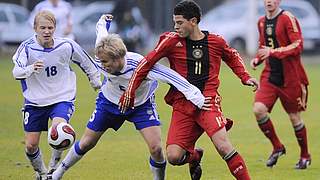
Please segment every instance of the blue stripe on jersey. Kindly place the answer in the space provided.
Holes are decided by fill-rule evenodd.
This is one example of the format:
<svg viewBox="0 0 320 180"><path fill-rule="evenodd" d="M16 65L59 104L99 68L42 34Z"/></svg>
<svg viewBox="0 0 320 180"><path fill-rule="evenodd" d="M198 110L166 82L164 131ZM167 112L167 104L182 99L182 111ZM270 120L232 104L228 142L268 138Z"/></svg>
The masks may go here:
<svg viewBox="0 0 320 180"><path fill-rule="evenodd" d="M149 98L155 91L158 86L158 82L155 80L153 81L152 82L152 83L149 89L149 91L147 97Z"/></svg>
<svg viewBox="0 0 320 180"><path fill-rule="evenodd" d="M28 60L29 58L29 53L28 46L26 46L25 51L27 58Z"/></svg>
<svg viewBox="0 0 320 180"><path fill-rule="evenodd" d="M135 66L137 66L139 62L140 61L137 61L133 59L127 59L127 63L129 63Z"/></svg>
<svg viewBox="0 0 320 180"><path fill-rule="evenodd" d="M103 72L108 73L103 67L99 65L101 63L99 59L95 59L94 61L96 62L94 63L96 67L102 70ZM131 71L134 71L135 69L136 68L131 68L122 73L120 72L118 72L111 74L117 76L125 74ZM130 65L137 66L132 64L131 64L127 62L128 65Z"/></svg>
<svg viewBox="0 0 320 180"><path fill-rule="evenodd" d="M175 76L171 74L167 74L169 73L161 70L161 69L154 67L150 70L165 77L169 79L170 79L176 83L181 85L185 87L186 88L190 87L189 86L189 84L183 81L179 81L181 80ZM132 65L136 67L137 66L139 62L132 59L127 59L127 64Z"/></svg>
<svg viewBox="0 0 320 180"><path fill-rule="evenodd" d="M161 69L155 68L154 67L150 70L157 74L159 74L171 80L176 83L181 85L185 88L188 88L189 86L189 84L185 82L180 80L180 79L175 76L171 74L167 74L169 73L164 71L159 70Z"/></svg>
<svg viewBox="0 0 320 180"><path fill-rule="evenodd" d="M27 85L25 80L23 79L24 80L20 80L21 85L23 93L27 88Z"/></svg>
<svg viewBox="0 0 320 180"><path fill-rule="evenodd" d="M15 60L18 66L20 67L24 67L22 63L19 61L18 60L21 53L24 48L25 48L25 53L27 48L27 47L29 44L33 44L34 42L33 38L32 38L28 40L27 40L20 45L17 51L17 55L16 60ZM28 57L28 54L27 55Z"/></svg>
<svg viewBox="0 0 320 180"><path fill-rule="evenodd" d="M71 43L67 41L63 42L62 42L55 47L53 48L46 48L40 49L29 47L33 50L43 52L50 52L62 46L63 44L68 43L69 43L72 49L73 52L73 47Z"/></svg>
<svg viewBox="0 0 320 180"><path fill-rule="evenodd" d="M96 63L95 63L93 58L84 50L82 48L82 50L84 53L88 58L88 60L89 58L91 62L97 69L98 67Z"/></svg>
<svg viewBox="0 0 320 180"><path fill-rule="evenodd" d="M81 68L80 62L79 62L72 60L72 62L78 65L83 72L87 75L88 75L82 67ZM71 67L70 66L70 68L71 68Z"/></svg>

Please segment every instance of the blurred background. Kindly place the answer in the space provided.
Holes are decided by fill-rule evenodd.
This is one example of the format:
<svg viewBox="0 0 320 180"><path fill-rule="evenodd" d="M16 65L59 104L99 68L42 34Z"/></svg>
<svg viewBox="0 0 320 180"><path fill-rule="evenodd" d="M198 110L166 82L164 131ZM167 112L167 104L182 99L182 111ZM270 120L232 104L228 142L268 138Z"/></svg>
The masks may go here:
<svg viewBox="0 0 320 180"><path fill-rule="evenodd" d="M76 40L81 46L90 52L94 48L95 34L95 24L102 13L112 13L115 17L111 29L112 32L119 33L124 40L130 51L136 51L144 54L153 48L158 39L158 35L163 32L173 30L172 11L175 5L179 0L163 0L159 1L147 0L115 0L111 1L75 0L67 0L72 6L73 32ZM264 14L263 5L263 0L194 0L201 6L203 15L200 27L209 31L223 35L230 45L236 48L243 54L252 56L255 52L257 47L257 29L256 24L258 17ZM2 52L9 52L15 49L18 44L34 33L28 20L31 10L42 0L0 0L0 46ZM299 19L305 41L304 42L305 53L310 53L314 54L318 52L320 45L320 22L319 18L320 4L320 0L282 0L282 8L290 11Z"/></svg>

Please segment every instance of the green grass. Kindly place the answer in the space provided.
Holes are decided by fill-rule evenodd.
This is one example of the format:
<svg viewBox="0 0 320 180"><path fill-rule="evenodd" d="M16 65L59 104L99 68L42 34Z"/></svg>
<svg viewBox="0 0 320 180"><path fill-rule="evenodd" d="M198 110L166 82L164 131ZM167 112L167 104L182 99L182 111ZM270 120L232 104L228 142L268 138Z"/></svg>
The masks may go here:
<svg viewBox="0 0 320 180"><path fill-rule="evenodd" d="M223 98L222 105L225 115L235 120L235 124L230 134L230 138L233 144L246 160L252 179L263 180L285 179L296 180L304 179L313 180L320 179L320 153L319 132L320 126L318 113L320 104L317 92L320 92L319 78L320 74L320 65L306 65L310 81L308 111L302 114L308 130L309 145L312 156L312 165L308 170L298 171L293 168L299 157L299 150L293 130L287 116L282 109L278 101L271 116L279 136L287 149L287 155L280 159L276 167L270 169L265 167L265 161L271 151L271 145L259 130L254 118L252 111L253 94L250 88L241 85L239 80L224 66L220 73L221 83L220 92ZM107 131L96 147L91 151L77 164L65 174L64 179L94 180L98 179L133 180L152 179L148 163L148 150L141 137L132 124L127 123L116 133L112 131ZM33 179L33 171L24 155L24 135L20 110L23 104L23 100L19 82L13 79L11 72L13 66L8 58L1 58L0 63L0 80L1 84L0 93L0 120L1 124L0 133L0 180L14 179L29 180ZM79 68L73 68L77 70L78 84L78 89L76 105L76 111L71 122L77 133L77 139L79 139L94 108L96 93L89 86L87 79L84 74L79 72ZM197 144L205 149L202 165L204 170L202 179L214 179L225 180L232 179L225 162L221 159L207 136L203 135L199 140ZM163 97L167 90L168 85L161 85L157 93L158 110L163 123L163 144L165 144L166 134L171 114L171 108L164 103ZM167 170L167 179L172 180L190 179L187 166L175 167L168 165ZM43 133L41 147L47 163L50 155L46 139L46 133ZM259 72L251 72L258 77Z"/></svg>

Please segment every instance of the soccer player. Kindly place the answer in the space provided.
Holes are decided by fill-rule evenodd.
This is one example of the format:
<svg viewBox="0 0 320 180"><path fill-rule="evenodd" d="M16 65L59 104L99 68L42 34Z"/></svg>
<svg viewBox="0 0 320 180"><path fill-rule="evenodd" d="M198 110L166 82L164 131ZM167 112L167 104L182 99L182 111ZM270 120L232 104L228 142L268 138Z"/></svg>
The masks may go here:
<svg viewBox="0 0 320 180"><path fill-rule="evenodd" d="M60 122L69 122L74 110L74 103L76 92L76 78L75 74L70 67L70 63L73 62L80 66L89 78L91 86L95 89L99 89L101 84L99 71L93 61L79 45L72 40L60 38L53 38L56 25L56 20L53 14L48 11L41 11L35 16L34 23L34 30L36 35L23 42L19 47L13 57L13 61L15 65L13 71L13 75L17 80L21 80L23 95L25 99L23 111L25 138L26 155L30 161L35 171L38 179L45 179L47 172L39 146L40 135L42 131L48 131L48 119L52 119L52 125L56 125ZM49 169L55 169L62 152L57 150L53 150L51 159L49 165Z"/></svg>
<svg viewBox="0 0 320 180"><path fill-rule="evenodd" d="M57 23L56 27L55 36L60 37L65 37L69 38L74 39L74 36L72 32L72 25L73 25L71 12L72 8L71 4L70 3L63 0L44 0L37 4L32 11L30 15L29 20L30 24L33 25L35 15L39 12L45 10L51 11L55 16Z"/></svg>
<svg viewBox="0 0 320 180"><path fill-rule="evenodd" d="M301 55L303 48L303 40L299 23L297 19L288 11L283 10L279 7L281 0L264 0L266 15L260 18L258 22L259 38L259 48L256 57L251 61L251 65L254 69L260 64L265 61L265 66L260 79L261 87L257 92L255 96L255 101L253 110L260 129L271 142L273 146L273 150L266 164L269 167L273 167L277 162L278 158L286 153L286 149L277 136L273 124L267 112L271 113L273 107L277 99L279 98L285 111L288 115L294 129L295 134L301 150L299 162L294 166L298 169L305 169L311 162L310 154L308 150L307 135L307 131L299 112L306 110L307 100L307 91L308 79L301 61Z"/></svg>
<svg viewBox="0 0 320 180"><path fill-rule="evenodd" d="M249 75L238 52L229 46L221 36L200 30L198 26L201 15L201 8L193 1L182 1L175 6L173 17L175 32L167 32L161 35L156 48L152 51L140 62L131 79L128 88L121 98L119 104L121 109L124 111L131 108L135 98L135 93L144 78L156 62L163 57L168 57L171 68L187 79L191 83L199 88L206 97L212 97L212 103L214 105L211 111L204 111L199 109L185 99L180 92L173 88L170 89L165 99L167 103L173 106L172 118L167 141L167 157L169 162L173 165L182 165L189 163L190 176L193 180L200 179L202 172L200 162L203 154L203 150L195 147L196 141L205 131L212 141L218 152L226 162L233 176L239 179L250 179L245 163L240 155L234 148L228 138L225 126L226 120L223 114L220 106L221 98L217 90L219 86L219 73L222 59L241 80L243 84L253 86L258 89L258 82Z"/></svg>
<svg viewBox="0 0 320 180"><path fill-rule="evenodd" d="M154 92L157 87L157 80L171 84L196 106L205 110L210 110L212 105L209 102L211 98L205 98L201 93L199 89L191 84L177 73L169 68L159 64L155 65L146 78L142 83L141 87L137 91L137 97L134 103L134 108L122 114L117 105L122 94L127 87L130 79L139 62L144 57L136 53L128 52L125 45L119 35L115 34L109 34L106 27L110 27L112 15L103 15L97 23L97 36L95 52L98 66L105 77L105 81L98 96L96 103L96 107L88 123L83 136L79 142L76 142L60 165L52 175L53 180L60 179L68 168L72 166L82 158L84 154L94 147L107 129L111 128L117 131L126 119L134 124L136 129L140 132L149 148L150 154L149 162L151 170L153 174L154 180L163 180L165 176L166 161L164 157L161 145L161 139L160 122L157 113L154 100Z"/></svg>

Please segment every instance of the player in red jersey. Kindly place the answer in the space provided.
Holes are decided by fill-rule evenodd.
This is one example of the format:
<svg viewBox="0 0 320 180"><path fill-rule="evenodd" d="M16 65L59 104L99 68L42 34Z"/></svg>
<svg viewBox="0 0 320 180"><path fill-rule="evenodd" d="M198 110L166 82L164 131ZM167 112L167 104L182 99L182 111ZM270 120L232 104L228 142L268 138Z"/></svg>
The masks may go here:
<svg viewBox="0 0 320 180"><path fill-rule="evenodd" d="M212 97L213 110L205 111L199 109L186 100L184 96L179 92L175 88L171 87L165 99L168 104L172 105L173 109L171 124L169 129L167 143L167 157L169 162L174 165L181 165L189 163L190 174L192 179L200 179L202 172L200 162L203 154L203 150L199 148L195 148L195 143L204 131L209 136L218 152L226 162L233 176L238 179L245 180L250 179L245 163L241 156L235 150L228 138L225 126L226 120L221 110L220 104L221 98L217 90L219 86L219 73L222 59L241 80L243 84L253 86L258 89L258 82L249 75L238 52L229 46L222 37L199 29L198 24L200 22L201 12L200 7L193 1L181 1L174 9L173 20L175 24L174 28L176 32L166 32L160 36L160 40L155 49L146 56L137 67L127 89L120 100L119 105L123 112L133 104L135 91L155 63L163 57L167 57L170 63L170 67L187 79L191 83L199 88L206 97Z"/></svg>
<svg viewBox="0 0 320 180"><path fill-rule="evenodd" d="M301 62L301 54L303 47L303 40L298 20L289 12L283 10L279 7L281 0L264 0L266 15L260 18L258 22L259 36L259 49L255 58L251 61L251 65L254 69L265 60L265 67L260 78L261 87L256 93L254 106L253 110L260 128L267 138L269 138L273 146L273 151L267 161L266 165L270 167L274 166L280 156L286 153L286 149L277 136L270 118L268 115L272 110L273 106L278 98L279 98L292 123L297 139L301 149L300 159L296 166L297 169L305 169L312 162L308 150L306 128L300 116L300 111L306 110L307 96L307 91L308 79Z"/></svg>

